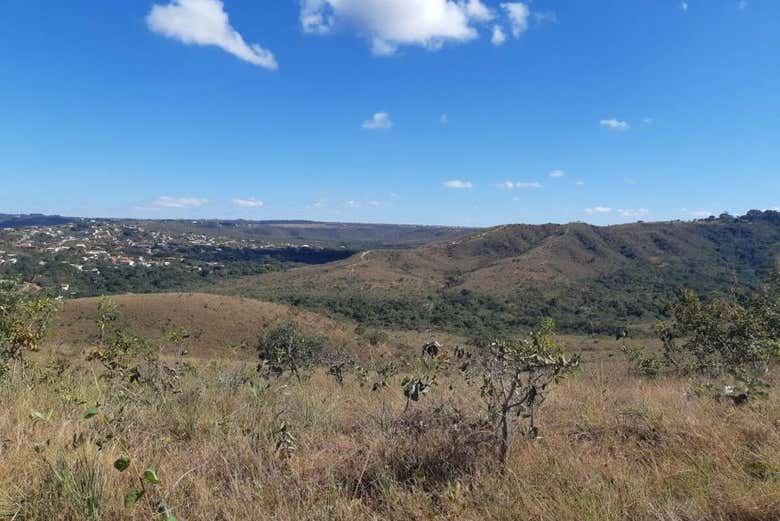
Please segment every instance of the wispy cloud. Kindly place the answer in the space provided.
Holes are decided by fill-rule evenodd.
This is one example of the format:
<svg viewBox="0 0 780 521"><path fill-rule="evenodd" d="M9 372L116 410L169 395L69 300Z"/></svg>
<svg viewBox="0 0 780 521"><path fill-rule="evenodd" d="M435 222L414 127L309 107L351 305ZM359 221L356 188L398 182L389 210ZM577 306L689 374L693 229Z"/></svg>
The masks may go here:
<svg viewBox="0 0 780 521"><path fill-rule="evenodd" d="M562 170L558 169L559 170L554 170L549 173L549 177L554 178L560 178L565 177L566 173Z"/></svg>
<svg viewBox="0 0 780 521"><path fill-rule="evenodd" d="M510 190L534 189L538 189L542 188L542 184L538 182L520 182L506 181L497 186L500 188Z"/></svg>
<svg viewBox="0 0 780 521"><path fill-rule="evenodd" d="M388 129L392 128L393 124L388 113L384 112L376 112L370 119L363 122L362 127L369 130L381 130Z"/></svg>
<svg viewBox="0 0 780 521"><path fill-rule="evenodd" d="M681 212L687 216L695 218L706 218L715 215L715 213L711 211L707 210L694 210L683 208Z"/></svg>
<svg viewBox="0 0 780 521"><path fill-rule="evenodd" d="M447 125L449 122L449 118L447 114L446 113L442 113L439 119L439 122L443 125Z"/></svg>
<svg viewBox="0 0 780 521"><path fill-rule="evenodd" d="M685 12L687 12L689 7L688 2L684 1L683 0L680 4L680 9Z"/></svg>
<svg viewBox="0 0 780 521"><path fill-rule="evenodd" d="M744 10L747 8L748 4L749 3L745 0L740 0L737 5L737 6L739 10Z"/></svg>
<svg viewBox="0 0 780 521"><path fill-rule="evenodd" d="M519 38L523 33L527 31L529 24L529 17L531 13L529 8L526 4L518 2L508 2L499 4L505 11L509 20L512 34L515 38Z"/></svg>
<svg viewBox="0 0 780 521"><path fill-rule="evenodd" d="M638 218L643 217L649 215L649 210L642 208L637 209L619 209L618 212L621 216L628 218Z"/></svg>
<svg viewBox="0 0 780 521"><path fill-rule="evenodd" d="M450 180L443 183L444 187L452 189L469 189L473 188L473 184L469 181L459 180Z"/></svg>
<svg viewBox="0 0 780 521"><path fill-rule="evenodd" d="M154 5L146 18L148 28L153 32L189 45L215 46L249 63L271 70L276 70L278 65L273 53L260 45L247 43L239 32L232 27L221 0L173 0L165 5Z"/></svg>
<svg viewBox="0 0 780 521"><path fill-rule="evenodd" d="M615 118L611 118L609 119L604 119L600 120L599 124L603 127L607 128L611 130L624 131L629 129L630 125L625 121L619 120Z"/></svg>
<svg viewBox="0 0 780 521"><path fill-rule="evenodd" d="M492 30L491 43L496 46L500 46L506 42L506 35L503 29L500 25L494 25Z"/></svg>
<svg viewBox="0 0 780 521"><path fill-rule="evenodd" d="M534 18L537 24L555 23L559 22L556 13L551 11L541 12L534 13Z"/></svg>
<svg viewBox="0 0 780 521"><path fill-rule="evenodd" d="M233 205L243 208L260 208L264 206L264 202L255 198L239 198L232 200Z"/></svg>
<svg viewBox="0 0 780 521"><path fill-rule="evenodd" d="M208 204L208 200L206 199L194 197L181 197L161 196L152 203L153 206L161 208L187 208L200 207Z"/></svg>
<svg viewBox="0 0 780 521"><path fill-rule="evenodd" d="M605 206L594 206L596 207L586 208L584 212L590 215L603 214L608 214L613 212L612 208Z"/></svg>

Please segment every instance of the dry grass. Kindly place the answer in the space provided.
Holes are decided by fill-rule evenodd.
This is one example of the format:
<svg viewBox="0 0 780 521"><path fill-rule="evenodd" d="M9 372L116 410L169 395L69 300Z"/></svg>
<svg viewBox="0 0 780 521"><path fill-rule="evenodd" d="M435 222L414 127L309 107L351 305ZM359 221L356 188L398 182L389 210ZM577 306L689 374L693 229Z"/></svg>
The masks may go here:
<svg viewBox="0 0 780 521"><path fill-rule="evenodd" d="M275 380L267 388L249 363L214 361L197 363L197 374L185 374L177 384L180 392L157 393L151 386L135 385L127 398L81 363L50 383L15 381L0 388L0 512L15 520L159 519L158 504L168 505L179 520L501 520L598 521L621 520L694 521L766 521L780 519L780 404L776 391L769 400L740 408L689 395L689 382L678 380L648 381L628 378L617 365L591 365L558 386L545 406L541 422L542 440L515 442L505 474L497 466L490 432L482 418L477 391L454 375L405 413L399 374L386 389L373 392L350 374L342 388L321 370L302 384ZM154 467L163 482L133 508L123 507L123 497L145 467ZM116 458L127 455L133 466L121 474L111 467ZM94 441L110 431L117 437L99 451ZM99 401L101 415L84 420L85 409ZM73 449L74 437L83 432L87 442ZM33 410L52 416L47 420L32 420ZM290 437L278 433L282 422L289 426Z"/></svg>

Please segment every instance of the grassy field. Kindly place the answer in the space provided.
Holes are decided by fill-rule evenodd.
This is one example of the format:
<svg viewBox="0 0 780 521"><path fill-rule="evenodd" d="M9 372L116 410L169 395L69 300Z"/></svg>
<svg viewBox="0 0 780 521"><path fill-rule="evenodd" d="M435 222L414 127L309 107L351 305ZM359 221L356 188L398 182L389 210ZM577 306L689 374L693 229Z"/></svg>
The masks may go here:
<svg viewBox="0 0 780 521"><path fill-rule="evenodd" d="M377 392L350 375L342 387L320 370L301 384L292 381L262 382L251 365L217 361L198 363L196 372L179 378L173 391L138 385L127 395L82 367L69 368L56 382L3 386L0 391L4 412L0 419L0 515L16 520L165 519L158 511L168 509L179 520L255 520L408 519L597 521L614 520L772 520L780 518L780 408L776 392L769 401L741 408L692 396L688 381L630 379L618 365L593 365L556 387L541 416L542 439L514 443L505 473L500 472L474 389L451 375L429 397L406 410L398 376ZM145 468L153 468L160 480L134 507L124 507L123 498ZM120 473L111 466L120 457L130 458L130 469ZM95 443L109 432L116 436L99 450ZM85 412L98 403L97 415L85 420Z"/></svg>
<svg viewBox="0 0 780 521"><path fill-rule="evenodd" d="M344 339L343 353L371 353L346 370L341 384L322 366L301 382L287 377L268 380L258 372L250 349L238 348L232 356L195 345L194 356L180 357L170 350L158 360L139 361L142 377L136 382L107 378L103 367L85 359L93 348L85 320L94 313L94 301L71 302L59 321L70 324L69 342L55 342L35 355L23 379L19 370L0 387L0 519L27 520L377 520L766 521L780 519L780 396L774 390L769 399L740 407L695 395L692 381L678 378L645 379L629 375L614 338L563 336L563 344L584 354L582 368L559 383L537 414L541 437L532 441L515 438L504 471L496 455L496 438L477 386L452 366L443 373L429 395L409 404L401 391L403 376L415 374L421 335L409 335L407 351L387 347L391 337L370 349L356 341L352 326L295 312L302 328ZM198 340L205 347L222 335L226 346L237 342L236 325L245 319L230 306L252 304L203 296L167 296L154 304L129 296L119 300L127 320L151 335L169 326L165 309L191 319L190 328L220 310L234 321ZM283 307L258 303L251 313L260 325L290 318ZM125 497L133 490L145 493L130 506ZM399 369L388 376L380 370L391 360ZM441 338L446 353L452 353L454 338ZM113 467L120 461L129 466L122 472Z"/></svg>
<svg viewBox="0 0 780 521"><path fill-rule="evenodd" d="M0 369L0 519L19 521L208 520L271 520L662 521L772 521L780 519L780 391L772 387L765 399L753 394L743 402L723 394L723 379L673 376L672 372L640 377L621 350L627 345L640 345L653 354L661 345L648 339L576 335L550 336L549 322L514 345L532 347L539 365L524 377L558 363L558 348L582 356L578 366L558 379L525 387L541 398L510 422L509 451L504 459L500 415L488 406L506 389L487 365L501 360L491 346L473 346L468 338L428 331L377 330L278 304L205 294L166 294L116 297L116 311L102 340L97 320L108 308L95 299L65 301L40 348ZM276 371L278 361L260 364L256 346L270 346L278 327L292 324L307 344L321 349L301 373ZM8 331L20 338L36 338L33 331L15 326ZM441 343L431 348L421 348L433 339ZM172 339L171 331L190 332ZM776 369L765 380L777 381Z"/></svg>

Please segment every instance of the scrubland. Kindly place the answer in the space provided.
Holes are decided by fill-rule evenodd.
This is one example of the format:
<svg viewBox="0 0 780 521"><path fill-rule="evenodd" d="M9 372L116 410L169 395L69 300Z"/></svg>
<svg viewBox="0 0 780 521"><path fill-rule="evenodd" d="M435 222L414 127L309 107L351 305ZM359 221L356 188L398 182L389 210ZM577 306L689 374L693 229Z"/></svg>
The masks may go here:
<svg viewBox="0 0 780 521"><path fill-rule="evenodd" d="M179 357L145 365L140 379L132 383L104 377L104 369L84 359L84 353L69 355L70 362L54 362L54 356L40 353L24 373L11 374L0 387L0 518L19 520L197 520L314 520L359 519L386 520L686 520L751 521L780 519L780 403L776 389L767 398L740 405L698 396L687 378L630 376L619 357L586 364L553 387L538 413L539 437L533 440L514 438L505 467L497 460L494 430L483 409L478 388L452 369L443 374L427 396L409 404L401 391L403 372L384 379L371 367L345 370L341 384L321 366L300 382L286 376L266 380L251 361L190 360Z"/></svg>

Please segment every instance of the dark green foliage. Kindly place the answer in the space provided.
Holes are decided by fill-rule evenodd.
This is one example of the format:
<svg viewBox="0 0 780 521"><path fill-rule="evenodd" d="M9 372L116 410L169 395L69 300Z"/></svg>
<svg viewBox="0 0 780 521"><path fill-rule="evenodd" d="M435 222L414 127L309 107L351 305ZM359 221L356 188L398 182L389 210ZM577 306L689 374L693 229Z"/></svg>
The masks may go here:
<svg viewBox="0 0 780 521"><path fill-rule="evenodd" d="M731 374L739 370L749 370L757 374L765 372L769 363L776 360L780 353L780 294L777 282L754 294L746 295L717 296L704 303L694 292L687 290L683 291L678 301L671 305L672 321L659 326L659 334L664 344L664 357L670 366L681 372L691 372L716 376L725 373Z"/></svg>
<svg viewBox="0 0 780 521"><path fill-rule="evenodd" d="M278 374L285 371L289 371L300 381L305 371L318 360L323 348L323 343L320 338L306 335L301 332L296 324L289 323L272 330L260 339L257 348L258 355L261 361L261 368L269 370L269 372Z"/></svg>

